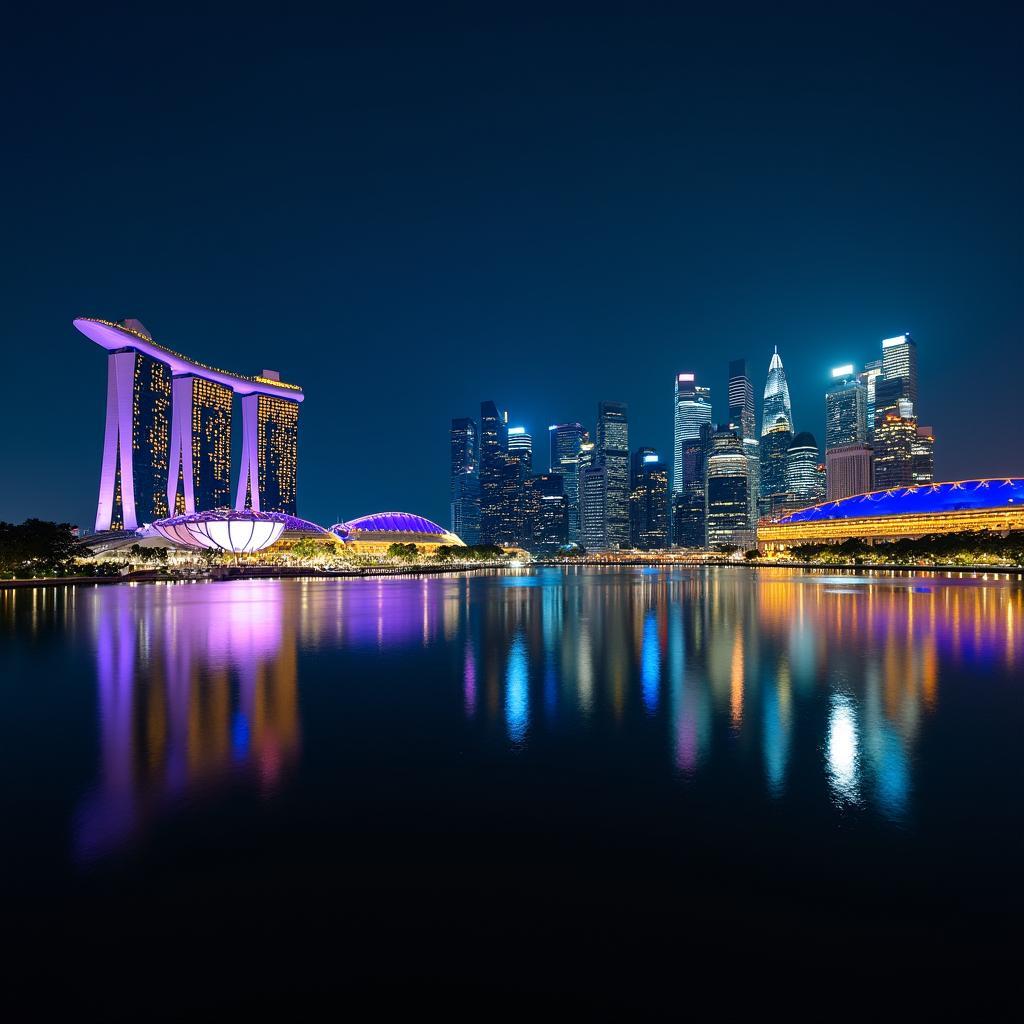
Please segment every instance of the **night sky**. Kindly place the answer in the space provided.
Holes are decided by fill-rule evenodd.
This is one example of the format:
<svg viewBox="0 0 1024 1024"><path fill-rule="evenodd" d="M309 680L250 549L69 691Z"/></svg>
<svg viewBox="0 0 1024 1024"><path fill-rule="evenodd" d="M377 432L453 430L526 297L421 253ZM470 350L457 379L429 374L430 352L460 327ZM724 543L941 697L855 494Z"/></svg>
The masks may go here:
<svg viewBox="0 0 1024 1024"><path fill-rule="evenodd" d="M418 12L237 20L141 14L5 24L4 236L2 520L35 515L93 525L105 402L106 356L71 327L75 315L142 319L157 340L209 364L249 374L271 367L306 391L300 424L299 513L323 524L386 508L413 511L447 522L448 423L491 397L539 440L536 469L546 468L547 424L576 419L592 427L599 398L629 402L631 443L671 451L673 373L691 369L712 386L715 418L725 420L727 360L747 357L758 400L776 343L789 374L796 425L823 440L824 390L830 366L878 357L881 338L909 330L920 346L920 419L935 426L937 476L1024 473L1020 444L1022 352L1022 34L1008 8L963 7L960 15L921 5L896 14L854 5L843 15L796 7L708 20L665 6L630 4L614 8L508 5L498 12L417 4Z"/></svg>

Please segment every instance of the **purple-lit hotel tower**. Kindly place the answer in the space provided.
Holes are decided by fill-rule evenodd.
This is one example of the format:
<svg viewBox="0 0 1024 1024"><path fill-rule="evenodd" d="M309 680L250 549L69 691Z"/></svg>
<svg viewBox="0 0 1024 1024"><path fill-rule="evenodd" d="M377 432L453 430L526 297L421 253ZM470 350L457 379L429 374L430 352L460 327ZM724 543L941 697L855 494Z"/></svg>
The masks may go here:
<svg viewBox="0 0 1024 1024"><path fill-rule="evenodd" d="M108 351L107 406L100 488L95 528L98 532L121 528L130 530L164 517L224 507L230 503L231 436L234 396L240 396L242 412L242 452L235 507L296 515L298 409L304 395L298 386L281 382L276 372L264 370L260 376L247 377L205 366L156 343L138 320L113 322L92 318L77 318L74 327Z"/></svg>

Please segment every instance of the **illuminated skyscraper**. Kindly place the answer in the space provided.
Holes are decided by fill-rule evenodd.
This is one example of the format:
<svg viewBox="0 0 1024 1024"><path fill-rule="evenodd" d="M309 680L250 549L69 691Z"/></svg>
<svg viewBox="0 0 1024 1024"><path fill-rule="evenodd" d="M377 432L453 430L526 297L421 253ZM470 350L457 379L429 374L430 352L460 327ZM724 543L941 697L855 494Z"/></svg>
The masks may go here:
<svg viewBox="0 0 1024 1024"><path fill-rule="evenodd" d="M297 472L298 402L266 394L249 394L241 398L243 428L242 461L235 507L297 515Z"/></svg>
<svg viewBox="0 0 1024 1024"><path fill-rule="evenodd" d="M728 396L729 402L729 426L741 439L756 438L755 425L755 411L753 387L747 372L745 359L731 360L729 366Z"/></svg>
<svg viewBox="0 0 1024 1024"><path fill-rule="evenodd" d="M883 355L882 362L883 375L886 381L899 381L901 386L899 397L910 401L916 409L918 401L918 376L916 344L909 333L882 340Z"/></svg>
<svg viewBox="0 0 1024 1024"><path fill-rule="evenodd" d="M916 438L912 450L912 477L915 484L934 482L935 473L934 468L934 432L931 426L922 426L917 427Z"/></svg>
<svg viewBox="0 0 1024 1024"><path fill-rule="evenodd" d="M107 409L101 484L95 527L97 531L122 528L131 530L169 515L167 498L172 390L172 373L167 364L133 348L123 348L109 352L108 361Z"/></svg>
<svg viewBox="0 0 1024 1024"><path fill-rule="evenodd" d="M685 451L689 442L699 442L702 425L711 424L712 412L710 389L696 384L694 373L677 373L674 385L674 437L672 489L675 494L683 494L688 484L696 482L689 479L686 472L687 459Z"/></svg>
<svg viewBox="0 0 1024 1024"><path fill-rule="evenodd" d="M774 425L761 437L760 448L760 511L762 515L770 515L784 507L790 497L787 480L787 457L793 434L784 415L779 414Z"/></svg>
<svg viewBox="0 0 1024 1024"><path fill-rule="evenodd" d="M794 436L787 452L787 491L791 493L792 499L800 507L812 505L824 499L824 491L822 475L819 471L820 461L820 453L814 436L808 432L800 432Z"/></svg>
<svg viewBox="0 0 1024 1024"><path fill-rule="evenodd" d="M607 487L607 469L605 465L588 465L580 469L579 487L580 491L581 543L587 551L604 551L610 547L608 536Z"/></svg>
<svg viewBox="0 0 1024 1024"><path fill-rule="evenodd" d="M709 548L721 548L727 546L748 549L755 545L756 535L750 524L750 471L748 459L744 452L742 440L732 430L721 428L712 435L707 465L706 504L706 543Z"/></svg>
<svg viewBox="0 0 1024 1024"><path fill-rule="evenodd" d="M776 346L770 364L763 396L762 419L762 436L768 432L777 422L779 415L783 416L791 430L795 430L792 412L789 389L785 371Z"/></svg>
<svg viewBox="0 0 1024 1024"><path fill-rule="evenodd" d="M180 515L226 507L230 502L231 444L233 393L229 387L193 374L173 377L173 391L170 469L167 482L167 506L171 514Z"/></svg>
<svg viewBox="0 0 1024 1024"><path fill-rule="evenodd" d="M502 491L507 459L506 425L493 400L481 402L480 427L480 541L484 544L499 544L502 533Z"/></svg>
<svg viewBox="0 0 1024 1024"><path fill-rule="evenodd" d="M96 531L116 528L132 529L175 512L208 511L229 503L230 461L233 395L240 395L243 417L242 456L235 507L249 506L262 511L296 512L298 408L304 397L300 387L282 382L276 371L264 370L259 376L245 376L206 366L156 342L138 320L111 321L84 317L74 320L76 329L110 352L106 427Z"/></svg>
<svg viewBox="0 0 1024 1024"><path fill-rule="evenodd" d="M852 363L831 370L832 381L825 394L826 410L826 454L830 449L865 443L867 435L867 394L866 387L855 372Z"/></svg>
<svg viewBox="0 0 1024 1024"><path fill-rule="evenodd" d="M606 468L606 485L607 545L612 548L626 548L629 544L629 461L627 405L619 402L601 401L598 405L596 433L596 452L599 463Z"/></svg>
<svg viewBox="0 0 1024 1024"><path fill-rule="evenodd" d="M532 437L523 426L508 427L507 436L508 452L510 459L514 459L519 467L521 479L525 480L532 475Z"/></svg>
<svg viewBox="0 0 1024 1024"><path fill-rule="evenodd" d="M564 491L568 509L568 539L572 542L578 542L580 531L579 506L579 457L581 445L587 437L587 433L579 423L568 423L549 426L549 472L562 475L564 479Z"/></svg>
<svg viewBox="0 0 1024 1024"><path fill-rule="evenodd" d="M559 474L548 473L531 476L525 483L524 490L525 524L524 547L533 552L550 555L567 543L568 517L568 507L564 492L565 478Z"/></svg>
<svg viewBox="0 0 1024 1024"><path fill-rule="evenodd" d="M640 448L632 456L630 506L631 546L643 550L663 549L669 547L669 489L668 468L653 449Z"/></svg>
<svg viewBox="0 0 1024 1024"><path fill-rule="evenodd" d="M450 502L451 530L467 544L472 545L479 543L480 521L479 442L475 420L468 418L457 418L451 420L450 443Z"/></svg>
<svg viewBox="0 0 1024 1024"><path fill-rule="evenodd" d="M706 544L706 496L707 462L713 431L711 422L703 422L696 438L684 440L682 448L682 475L685 488L680 492L672 492L672 542L674 546L686 548L703 548Z"/></svg>
<svg viewBox="0 0 1024 1024"><path fill-rule="evenodd" d="M866 362L864 369L859 376L860 381L864 384L866 396L866 439L870 442L873 437L875 419L876 385L883 372L882 368L883 364L881 359Z"/></svg>

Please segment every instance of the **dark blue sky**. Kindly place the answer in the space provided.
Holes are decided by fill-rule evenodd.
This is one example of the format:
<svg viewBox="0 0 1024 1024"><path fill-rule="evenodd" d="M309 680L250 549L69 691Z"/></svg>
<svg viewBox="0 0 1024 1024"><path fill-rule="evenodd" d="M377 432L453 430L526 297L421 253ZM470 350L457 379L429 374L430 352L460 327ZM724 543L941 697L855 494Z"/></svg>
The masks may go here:
<svg viewBox="0 0 1024 1024"><path fill-rule="evenodd" d="M406 509L446 521L448 418L477 414L480 399L493 398L543 441L548 423L575 418L592 425L598 398L629 402L632 444L670 448L673 373L691 369L712 386L716 418L724 419L727 360L745 355L759 396L774 343L788 370L797 426L823 436L823 389L830 365L876 357L882 337L910 329L919 343L922 419L936 426L939 476L1024 472L1020 443L1022 224L1022 32L1005 8L974 5L957 15L926 6L829 13L813 7L701 19L665 4L610 7L505 7L500 14L452 6L405 14L234 20L140 15L10 23L4 74L8 116L4 158L3 486L0 519L39 515L92 525L98 479L105 384L105 356L70 326L74 315L141 318L158 340L208 363L247 373L271 366L307 390L301 419L299 513L323 523L381 509Z"/></svg>

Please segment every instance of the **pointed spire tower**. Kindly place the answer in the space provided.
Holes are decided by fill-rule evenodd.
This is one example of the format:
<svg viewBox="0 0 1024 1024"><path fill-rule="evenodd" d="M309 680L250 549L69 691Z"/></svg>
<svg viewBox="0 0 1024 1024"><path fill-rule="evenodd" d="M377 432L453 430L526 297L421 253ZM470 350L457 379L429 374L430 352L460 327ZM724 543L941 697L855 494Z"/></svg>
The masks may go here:
<svg viewBox="0 0 1024 1024"><path fill-rule="evenodd" d="M794 428L788 383L782 361L775 346L768 373L763 398L761 437L765 436L778 421L779 417L784 417L790 430Z"/></svg>

